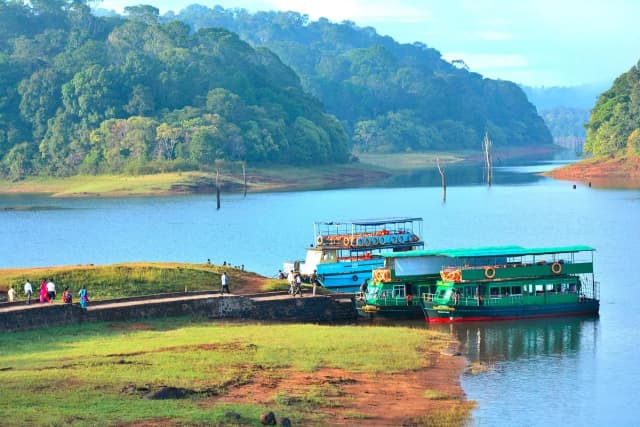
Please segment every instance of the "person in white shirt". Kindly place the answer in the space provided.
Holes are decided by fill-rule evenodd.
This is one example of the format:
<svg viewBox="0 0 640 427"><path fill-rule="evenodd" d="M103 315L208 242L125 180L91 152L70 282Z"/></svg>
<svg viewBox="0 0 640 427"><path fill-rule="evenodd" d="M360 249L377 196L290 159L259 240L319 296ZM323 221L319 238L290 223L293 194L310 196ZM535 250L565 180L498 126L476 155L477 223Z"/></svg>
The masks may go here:
<svg viewBox="0 0 640 427"><path fill-rule="evenodd" d="M295 287L295 277L293 269L292 271L291 269L287 276L287 279L290 287L289 289L289 293L292 297L293 296Z"/></svg>
<svg viewBox="0 0 640 427"><path fill-rule="evenodd" d="M225 291L228 293L230 293L228 284L228 280L226 272L223 272L222 276L221 274L221 295L223 295Z"/></svg>
<svg viewBox="0 0 640 427"><path fill-rule="evenodd" d="M28 279L27 280L24 286L24 292L26 296L27 300L26 303L27 305L30 304L31 298L33 291L32 285Z"/></svg>
<svg viewBox="0 0 640 427"><path fill-rule="evenodd" d="M49 301L52 303L55 300L56 294L55 284L51 278L47 283L46 285L46 289L49 297Z"/></svg>
<svg viewBox="0 0 640 427"><path fill-rule="evenodd" d="M10 302L14 302L15 300L16 292L12 285L10 287L7 293L8 295L8 301Z"/></svg>

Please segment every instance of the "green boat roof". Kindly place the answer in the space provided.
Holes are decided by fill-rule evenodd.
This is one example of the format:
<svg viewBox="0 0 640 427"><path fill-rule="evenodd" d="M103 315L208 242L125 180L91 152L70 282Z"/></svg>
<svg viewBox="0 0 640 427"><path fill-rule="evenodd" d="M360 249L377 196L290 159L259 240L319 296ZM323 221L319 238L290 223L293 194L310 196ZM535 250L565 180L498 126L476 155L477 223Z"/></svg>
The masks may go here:
<svg viewBox="0 0 640 427"><path fill-rule="evenodd" d="M433 256L444 256L454 258L487 257L504 256L514 256L537 255L560 253L567 253L587 251L594 251L595 249L589 246L581 245L550 247L526 248L526 247L511 245L513 246L498 246L471 248L435 249L417 250L401 252L386 253L382 255L386 258L420 257Z"/></svg>

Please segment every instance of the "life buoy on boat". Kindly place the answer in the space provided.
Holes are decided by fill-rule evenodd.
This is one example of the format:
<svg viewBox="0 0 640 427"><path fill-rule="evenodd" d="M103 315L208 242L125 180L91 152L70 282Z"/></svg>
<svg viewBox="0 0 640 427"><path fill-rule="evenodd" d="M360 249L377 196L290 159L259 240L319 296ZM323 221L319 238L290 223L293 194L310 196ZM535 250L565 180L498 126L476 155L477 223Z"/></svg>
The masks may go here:
<svg viewBox="0 0 640 427"><path fill-rule="evenodd" d="M562 266L560 263L556 262L554 262L551 266L551 271L555 274L560 274L562 271Z"/></svg>
<svg viewBox="0 0 640 427"><path fill-rule="evenodd" d="M371 246L371 238L367 237L364 240L364 245L367 246Z"/></svg>
<svg viewBox="0 0 640 427"><path fill-rule="evenodd" d="M359 246L362 246L364 242L363 238L359 237L361 238L358 238L356 243L358 247Z"/></svg>
<svg viewBox="0 0 640 427"><path fill-rule="evenodd" d="M489 279L493 279L495 276L496 272L494 267L488 266L484 268L484 273L485 277Z"/></svg>
<svg viewBox="0 0 640 427"><path fill-rule="evenodd" d="M373 245L377 245L378 243L378 238L376 237L372 237L371 240L371 244Z"/></svg>
<svg viewBox="0 0 640 427"><path fill-rule="evenodd" d="M318 235L316 241L317 245L322 245L323 243L323 239L321 235Z"/></svg>
<svg viewBox="0 0 640 427"><path fill-rule="evenodd" d="M349 237L345 237L344 236L343 241L344 246L349 246L350 244L350 239Z"/></svg>

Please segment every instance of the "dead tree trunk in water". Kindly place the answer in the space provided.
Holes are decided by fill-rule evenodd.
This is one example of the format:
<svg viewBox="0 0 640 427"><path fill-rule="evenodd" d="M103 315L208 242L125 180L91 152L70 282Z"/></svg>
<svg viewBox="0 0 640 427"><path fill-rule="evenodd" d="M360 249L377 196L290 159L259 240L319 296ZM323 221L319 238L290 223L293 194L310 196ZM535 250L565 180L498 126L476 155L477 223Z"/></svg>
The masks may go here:
<svg viewBox="0 0 640 427"><path fill-rule="evenodd" d="M485 162L485 167L487 175L487 183L489 187L492 185L492 160L491 149L492 143L488 136L488 132L485 132L485 135L483 143L483 147Z"/></svg>
<svg viewBox="0 0 640 427"><path fill-rule="evenodd" d="M242 164L243 170L244 190L244 197L246 197L247 191L247 186L246 169L246 165L243 161L243 166Z"/></svg>
<svg viewBox="0 0 640 427"><path fill-rule="evenodd" d="M219 177L219 172L220 171L216 170L216 194L217 206L217 210L219 210L221 205L220 202L220 196Z"/></svg>
<svg viewBox="0 0 640 427"><path fill-rule="evenodd" d="M443 202L446 202L446 179L445 174L440 165L439 158L436 158L437 162L437 167L439 172L441 176L441 179L443 191Z"/></svg>

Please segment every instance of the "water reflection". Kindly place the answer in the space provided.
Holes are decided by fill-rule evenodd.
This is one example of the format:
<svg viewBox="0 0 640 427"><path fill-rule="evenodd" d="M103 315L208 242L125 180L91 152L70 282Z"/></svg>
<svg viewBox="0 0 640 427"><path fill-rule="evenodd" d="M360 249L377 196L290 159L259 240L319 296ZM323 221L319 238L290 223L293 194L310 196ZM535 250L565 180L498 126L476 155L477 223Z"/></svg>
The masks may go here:
<svg viewBox="0 0 640 427"><path fill-rule="evenodd" d="M478 362L491 364L502 361L512 361L523 358L529 359L537 356L562 355L574 354L582 349L581 341L587 339L591 345L595 340L595 335L597 330L598 318L590 317L567 317L561 318L537 319L512 321L463 323L438 326L452 333L461 344L461 351L470 362Z"/></svg>

